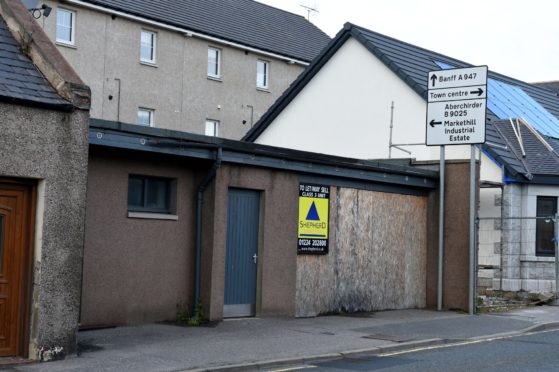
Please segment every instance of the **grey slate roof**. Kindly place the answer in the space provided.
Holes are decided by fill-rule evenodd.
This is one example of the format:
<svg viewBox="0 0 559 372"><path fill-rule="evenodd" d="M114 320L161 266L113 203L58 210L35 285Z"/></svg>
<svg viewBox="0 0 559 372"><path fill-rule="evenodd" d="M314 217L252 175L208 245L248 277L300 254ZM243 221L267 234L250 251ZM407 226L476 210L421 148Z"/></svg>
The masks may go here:
<svg viewBox="0 0 559 372"><path fill-rule="evenodd" d="M296 59L309 62L326 46L330 39L325 33L301 16L250 0L85 0L85 2L120 11L200 33Z"/></svg>
<svg viewBox="0 0 559 372"><path fill-rule="evenodd" d="M547 82L538 82L532 84L534 85L543 88L547 89L559 95L559 81L551 81Z"/></svg>
<svg viewBox="0 0 559 372"><path fill-rule="evenodd" d="M496 121L492 123L494 129L498 132L508 148L509 148L508 155L513 156L515 161L506 160L507 164L510 169L509 176L518 179L517 174L522 176L526 179L531 180L535 177L540 176L555 176L559 175L559 156L557 152L559 149L559 141L551 137L543 136L539 138L527 127L523 124L516 126L516 120L513 119L513 123L517 129L520 129L520 139L515 133L513 126L509 120ZM552 147L553 151L546 147L542 140ZM521 142L524 150L524 155L522 151Z"/></svg>
<svg viewBox="0 0 559 372"><path fill-rule="evenodd" d="M33 64L28 57L25 56L20 47L10 32L3 18L0 16L0 100L5 101L51 108L68 109L72 107L70 103L62 98L47 81Z"/></svg>

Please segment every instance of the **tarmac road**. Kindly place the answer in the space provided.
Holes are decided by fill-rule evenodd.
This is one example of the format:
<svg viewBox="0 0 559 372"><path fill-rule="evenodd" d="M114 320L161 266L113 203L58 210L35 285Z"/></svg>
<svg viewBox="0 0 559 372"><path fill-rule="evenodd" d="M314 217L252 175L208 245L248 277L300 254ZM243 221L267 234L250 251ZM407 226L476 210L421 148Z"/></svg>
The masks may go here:
<svg viewBox="0 0 559 372"><path fill-rule="evenodd" d="M423 353L397 354L381 357L377 364L367 364L368 361L379 360L376 356L429 346L447 346L451 343L481 342L485 340L559 328L559 306L543 306L493 314L467 315L454 312L411 309L310 318L246 318L226 320L208 327L181 327L171 324L156 324L85 331L78 334L81 351L80 356L69 355L66 359L44 363L4 366L9 371L26 372L43 371L66 372L126 371L137 372L201 371L259 371L300 366L307 367L311 364L332 368L326 361L340 361L351 371L370 370L379 366L408 370L413 363L417 363L419 369L436 370L436 362L431 359L416 359ZM450 370L452 366L462 367L464 362L455 364L453 357L449 357L439 370ZM440 350L441 356L453 351L448 348ZM549 347L544 343L541 349L550 354ZM358 356L369 355L368 360ZM506 365L499 371L508 370ZM556 343L553 351L559 350ZM511 343L505 340L498 343Z"/></svg>
<svg viewBox="0 0 559 372"><path fill-rule="evenodd" d="M314 372L351 371L380 371L386 372L409 371L509 371L559 371L559 330L532 333L525 335L492 339L485 341L475 341L457 345L445 345L413 351L407 351L377 355L352 357L332 361L313 364L306 366L301 366L301 370L306 370Z"/></svg>

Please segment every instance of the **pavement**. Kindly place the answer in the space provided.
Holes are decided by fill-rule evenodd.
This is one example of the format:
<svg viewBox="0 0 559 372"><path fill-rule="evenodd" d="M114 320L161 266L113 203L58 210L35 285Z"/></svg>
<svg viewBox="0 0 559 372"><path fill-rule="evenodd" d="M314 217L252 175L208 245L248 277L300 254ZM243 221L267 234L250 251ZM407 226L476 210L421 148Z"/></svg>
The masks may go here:
<svg viewBox="0 0 559 372"><path fill-rule="evenodd" d="M361 354L380 354L416 348L527 333L542 330L559 328L559 305L524 308L500 313L473 315L445 311L441 312L426 310L398 310L349 315L324 316L313 318L247 318L226 320L210 326L188 327L166 324L156 324L79 332L80 356L70 356L63 360L5 367L9 371L180 371L231 371L268 370Z"/></svg>

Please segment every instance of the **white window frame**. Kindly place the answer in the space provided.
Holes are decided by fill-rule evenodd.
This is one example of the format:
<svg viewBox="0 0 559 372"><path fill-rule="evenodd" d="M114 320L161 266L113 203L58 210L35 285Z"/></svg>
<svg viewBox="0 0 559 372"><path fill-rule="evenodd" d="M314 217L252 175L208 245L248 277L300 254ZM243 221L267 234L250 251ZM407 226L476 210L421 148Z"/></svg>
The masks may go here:
<svg viewBox="0 0 559 372"><path fill-rule="evenodd" d="M218 137L219 135L219 128L220 122L217 120L210 119L206 119L205 124L205 135L208 136Z"/></svg>
<svg viewBox="0 0 559 372"><path fill-rule="evenodd" d="M141 30L140 37L140 61L145 63L154 64L156 63L157 37L157 33L152 31L146 30ZM143 51L144 47L150 49L151 53L151 58L145 59L142 52ZM149 35L151 38L151 44L144 44L143 39L143 35Z"/></svg>
<svg viewBox="0 0 559 372"><path fill-rule="evenodd" d="M268 61L258 59L257 61L256 68L256 87L262 89L268 89L269 87L269 76L270 62ZM263 74L262 75L259 71L259 66L263 66L264 70ZM263 83L261 80L260 76L263 76Z"/></svg>
<svg viewBox="0 0 559 372"><path fill-rule="evenodd" d="M138 117L137 124L139 125L153 127L154 125L154 121L155 111L156 110L143 107L139 107L138 110ZM140 112L144 112L148 113L149 123L149 125L144 124L140 123L139 119L140 115Z"/></svg>
<svg viewBox="0 0 559 372"><path fill-rule="evenodd" d="M57 10L56 31L55 29L56 37L56 42L58 43L75 46L75 36L76 16L76 12L68 9L59 7ZM62 12L70 14L70 40L63 39L59 36L58 31L60 16ZM66 25L62 25L62 27L69 27Z"/></svg>
<svg viewBox="0 0 559 372"><path fill-rule="evenodd" d="M207 72L207 76L212 78L219 79L221 78L221 49L214 47L208 47L208 51ZM215 56L217 60L215 64L210 65L210 52L215 52ZM212 67L211 71L210 67Z"/></svg>

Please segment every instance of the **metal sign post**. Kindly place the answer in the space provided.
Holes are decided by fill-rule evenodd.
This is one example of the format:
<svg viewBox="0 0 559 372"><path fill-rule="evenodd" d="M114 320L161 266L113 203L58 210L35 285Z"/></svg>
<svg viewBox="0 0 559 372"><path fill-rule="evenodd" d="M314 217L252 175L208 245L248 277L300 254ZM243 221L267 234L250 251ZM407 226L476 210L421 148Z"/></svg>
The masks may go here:
<svg viewBox="0 0 559 372"><path fill-rule="evenodd" d="M445 145L460 145L471 144L470 175L470 198L469 235L470 239L469 292L469 313L474 315L475 277L475 191L476 186L475 149L474 144L481 144L485 142L485 127L487 92L487 66L431 71L428 75L426 134L426 146L440 146L440 165L439 240L437 287L437 309L442 310L443 297L444 247L444 189Z"/></svg>
<svg viewBox="0 0 559 372"><path fill-rule="evenodd" d="M472 315L475 313L475 300L474 302L475 292L475 268L476 262L475 258L476 254L475 235L475 192L476 186L475 182L476 174L476 169L475 164L476 160L475 151L475 146L471 144L470 173L470 186L469 225L469 277L469 314Z"/></svg>
<svg viewBox="0 0 559 372"><path fill-rule="evenodd" d="M444 243L444 213L445 171L445 145L440 146L440 165L439 208L439 231L438 265L437 288L437 310L442 311L442 302L443 298L442 294L443 290L443 277Z"/></svg>
<svg viewBox="0 0 559 372"><path fill-rule="evenodd" d="M554 304L559 306L559 240L559 214L556 214L554 220L554 236L555 258L555 300Z"/></svg>

